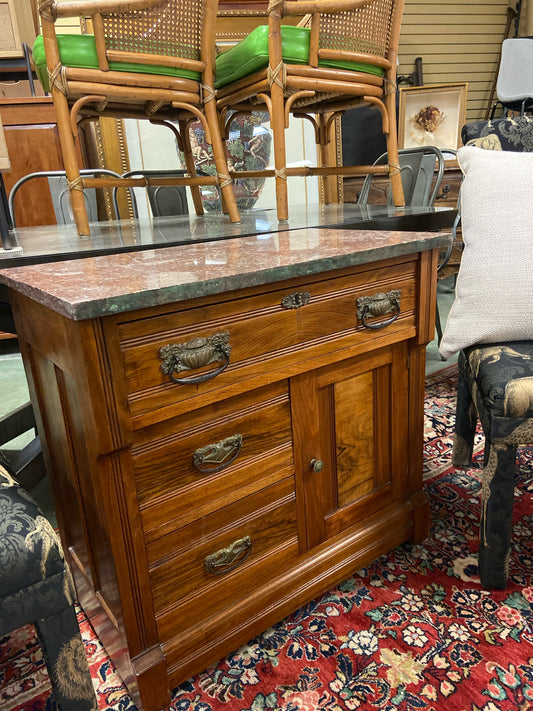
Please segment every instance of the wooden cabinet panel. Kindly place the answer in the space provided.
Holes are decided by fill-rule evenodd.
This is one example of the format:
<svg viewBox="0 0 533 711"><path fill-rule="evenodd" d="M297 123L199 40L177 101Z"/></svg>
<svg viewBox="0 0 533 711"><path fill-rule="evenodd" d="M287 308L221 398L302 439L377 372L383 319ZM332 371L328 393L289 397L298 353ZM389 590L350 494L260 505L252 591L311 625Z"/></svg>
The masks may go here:
<svg viewBox="0 0 533 711"><path fill-rule="evenodd" d="M390 505L406 485L408 398L407 357L405 343L377 351L370 356L359 357L293 378L291 382L296 470L302 481L301 488L304 505L300 510L306 534L305 549L309 550L352 526L364 526L364 520ZM397 445L393 458L393 441Z"/></svg>
<svg viewBox="0 0 533 711"><path fill-rule="evenodd" d="M335 426L334 430L335 448L337 507L342 508L354 501L362 498L374 489L374 480L380 478L374 475L374 467L376 443L379 437L374 436L376 413L373 405L374 395L373 390L374 374L371 370L332 384L335 418Z"/></svg>
<svg viewBox="0 0 533 711"><path fill-rule="evenodd" d="M0 0L0 57L23 57L23 41L31 47L36 36L36 28L30 0Z"/></svg>
<svg viewBox="0 0 533 711"><path fill-rule="evenodd" d="M137 493L147 542L155 541L160 537L235 501L278 481L292 471L292 438L287 380L273 386L261 389L250 398L250 394L218 403L216 408L210 407L167 421L143 434L154 439L141 446L135 445L132 450Z"/></svg>
<svg viewBox="0 0 533 711"><path fill-rule="evenodd" d="M3 99L0 102L0 114L2 121L11 164L11 171L3 174L7 194L9 194L14 184L21 178L30 173L43 171L62 170L63 164L54 110L51 98ZM15 217L17 227L56 224L56 220L48 183L46 178L38 178L21 187L15 199Z"/></svg>
<svg viewBox="0 0 533 711"><path fill-rule="evenodd" d="M297 560L296 505L292 477L225 509L221 510L183 529L178 539L171 539L166 555L151 565L150 570L155 609L163 643L184 632L183 620L187 619L188 637L199 635L206 619L230 611L232 607L255 592L260 584L276 577L280 565L293 566Z"/></svg>
<svg viewBox="0 0 533 711"><path fill-rule="evenodd" d="M0 98L0 115L4 130L12 171L3 173L3 177L7 195L18 180L31 173L64 170L63 162L54 108L51 97L30 97L26 98ZM19 188L14 203L16 227L22 227L41 225L53 225L57 222L47 178L41 177L30 180ZM80 167L83 167L81 148L78 155Z"/></svg>

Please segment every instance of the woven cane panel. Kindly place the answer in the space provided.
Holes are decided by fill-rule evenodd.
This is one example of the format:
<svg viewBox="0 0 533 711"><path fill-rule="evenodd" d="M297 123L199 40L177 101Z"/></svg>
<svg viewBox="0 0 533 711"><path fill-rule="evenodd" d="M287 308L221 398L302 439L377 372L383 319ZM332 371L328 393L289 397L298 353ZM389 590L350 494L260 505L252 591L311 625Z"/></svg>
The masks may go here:
<svg viewBox="0 0 533 711"><path fill-rule="evenodd" d="M377 0L364 8L329 15L325 14L321 15L319 44L320 48L332 49L372 54L387 57L390 41L391 26L394 12L395 0Z"/></svg>
<svg viewBox="0 0 533 711"><path fill-rule="evenodd" d="M315 96L311 97L299 99L293 102L292 107L294 109L302 109L314 105L318 107L321 102L325 102L331 99L339 100L339 92L315 92ZM295 92L288 91L285 92L287 96ZM352 100L354 100L352 96Z"/></svg>
<svg viewBox="0 0 533 711"><path fill-rule="evenodd" d="M203 0L163 0L163 2L147 9L129 12L102 14L107 48L113 50L181 57L196 60L200 59L202 16Z"/></svg>

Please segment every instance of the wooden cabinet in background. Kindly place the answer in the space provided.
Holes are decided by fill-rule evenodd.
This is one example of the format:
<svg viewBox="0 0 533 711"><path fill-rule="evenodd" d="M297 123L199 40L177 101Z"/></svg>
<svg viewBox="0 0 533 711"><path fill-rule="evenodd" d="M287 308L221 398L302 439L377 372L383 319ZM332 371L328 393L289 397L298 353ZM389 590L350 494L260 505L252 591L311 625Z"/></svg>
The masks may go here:
<svg viewBox="0 0 533 711"><path fill-rule="evenodd" d="M31 48L36 36L36 28L34 11L31 0L0 0L0 58L24 56L23 43L28 44Z"/></svg>
<svg viewBox="0 0 533 711"><path fill-rule="evenodd" d="M8 196L15 182L29 173L64 169L52 98L43 97L17 99L0 99L0 114L3 125L12 171L2 174ZM15 205L15 217L17 227L57 224L47 178L38 178L21 187L17 195Z"/></svg>
<svg viewBox="0 0 533 711"><path fill-rule="evenodd" d="M26 98L0 98L0 115L2 122L12 171L2 173L7 195L18 180L31 173L64 170L63 162L53 103L51 97L30 97ZM17 227L23 227L41 225L55 225L57 221L48 182L46 177L31 179L19 188L15 200L15 219ZM84 165L81 150L78 157L80 166Z"/></svg>

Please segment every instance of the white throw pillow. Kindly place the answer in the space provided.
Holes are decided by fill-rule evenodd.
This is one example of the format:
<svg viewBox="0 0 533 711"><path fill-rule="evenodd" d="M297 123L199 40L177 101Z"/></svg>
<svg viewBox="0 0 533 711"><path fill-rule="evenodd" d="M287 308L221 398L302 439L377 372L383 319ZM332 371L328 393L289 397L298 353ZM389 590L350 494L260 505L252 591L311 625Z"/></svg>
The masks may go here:
<svg viewBox="0 0 533 711"><path fill-rule="evenodd" d="M468 346L479 343L504 342L510 340L533 340L533 153L524 153L485 150L477 147L462 147L456 154L464 176L461 192L461 219L464 247L456 287L456 297L448 318L440 349L441 355L445 358Z"/></svg>

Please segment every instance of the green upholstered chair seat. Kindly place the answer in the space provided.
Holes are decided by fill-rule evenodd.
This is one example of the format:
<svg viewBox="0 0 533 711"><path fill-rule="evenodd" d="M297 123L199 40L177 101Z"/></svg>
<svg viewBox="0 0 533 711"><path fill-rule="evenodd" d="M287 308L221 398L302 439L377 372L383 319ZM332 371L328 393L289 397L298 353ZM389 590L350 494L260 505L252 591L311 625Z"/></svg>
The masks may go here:
<svg viewBox="0 0 533 711"><path fill-rule="evenodd" d="M268 26L264 25L256 28L243 40L230 49L218 55L216 59L216 88L220 88L245 77L267 67L269 62L268 43ZM307 28L284 25L281 29L282 53L283 60L288 64L308 64L310 40L310 30ZM323 67L354 71L383 76L385 70L381 67L360 62L329 60L319 60L319 66Z"/></svg>
<svg viewBox="0 0 533 711"><path fill-rule="evenodd" d="M99 68L94 35L57 35L58 46L62 64L68 67L95 69ZM125 62L109 62L109 69L115 71L130 72L178 77L200 81L201 77L199 73L175 67ZM41 35L36 38L33 49L33 59L37 75L41 84L46 92L50 91L43 40Z"/></svg>

